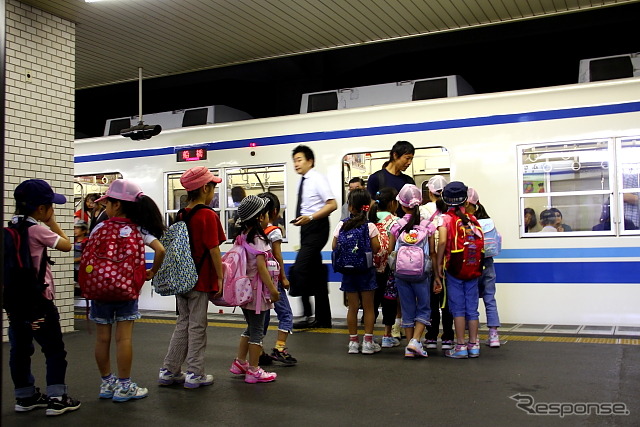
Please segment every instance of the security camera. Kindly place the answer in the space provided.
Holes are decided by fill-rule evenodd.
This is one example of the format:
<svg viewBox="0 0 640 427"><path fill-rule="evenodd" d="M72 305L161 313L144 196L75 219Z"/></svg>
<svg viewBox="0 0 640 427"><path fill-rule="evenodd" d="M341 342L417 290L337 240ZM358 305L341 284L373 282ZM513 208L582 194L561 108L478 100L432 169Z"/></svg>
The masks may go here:
<svg viewBox="0 0 640 427"><path fill-rule="evenodd" d="M120 133L123 137L127 137L133 140L140 140L149 139L153 136L158 135L162 129L160 125L146 125L145 126L143 122L139 122L138 125L128 128L122 129Z"/></svg>

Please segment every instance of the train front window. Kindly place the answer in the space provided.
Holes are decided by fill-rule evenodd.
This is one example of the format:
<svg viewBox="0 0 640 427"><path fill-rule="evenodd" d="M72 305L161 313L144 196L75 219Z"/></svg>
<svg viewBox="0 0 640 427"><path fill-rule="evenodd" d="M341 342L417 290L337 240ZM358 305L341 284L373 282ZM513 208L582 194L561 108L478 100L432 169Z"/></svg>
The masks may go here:
<svg viewBox="0 0 640 427"><path fill-rule="evenodd" d="M274 164L270 165L233 168L225 169L224 192L225 196L225 217L226 231L228 239L234 239L240 231L239 220L237 208L243 199L250 195L258 195L265 192L271 192L277 197L280 203L280 213L275 225L280 226L286 242L286 224L287 206L285 198L285 164Z"/></svg>
<svg viewBox="0 0 640 427"><path fill-rule="evenodd" d="M183 172L174 172L170 173L166 173L165 183L166 181L166 204L165 208L166 216L165 220L168 225L173 224L175 221L177 212L181 209L185 208L188 204L187 197L187 192L180 182L180 178ZM217 185L215 191L215 195L210 205L215 211L219 213L219 189ZM212 173L217 176L220 171L212 169Z"/></svg>

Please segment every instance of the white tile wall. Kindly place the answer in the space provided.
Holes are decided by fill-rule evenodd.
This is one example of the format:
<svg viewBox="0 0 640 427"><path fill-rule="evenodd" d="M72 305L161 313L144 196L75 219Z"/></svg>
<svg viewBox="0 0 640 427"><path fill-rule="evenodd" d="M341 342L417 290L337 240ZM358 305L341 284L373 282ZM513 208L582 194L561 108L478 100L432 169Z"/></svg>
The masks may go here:
<svg viewBox="0 0 640 427"><path fill-rule="evenodd" d="M6 5L6 70L5 159L5 200L4 223L10 218L14 209L13 192L18 183L25 179L34 178L47 180L56 191L67 196L67 204L56 207L56 219L68 236L73 239L73 160L75 85L75 24L14 0L7 0ZM56 286L56 304L60 313L63 332L73 331L73 254L51 250L50 254L57 263L52 267ZM6 319L3 325L3 340L6 340Z"/></svg>

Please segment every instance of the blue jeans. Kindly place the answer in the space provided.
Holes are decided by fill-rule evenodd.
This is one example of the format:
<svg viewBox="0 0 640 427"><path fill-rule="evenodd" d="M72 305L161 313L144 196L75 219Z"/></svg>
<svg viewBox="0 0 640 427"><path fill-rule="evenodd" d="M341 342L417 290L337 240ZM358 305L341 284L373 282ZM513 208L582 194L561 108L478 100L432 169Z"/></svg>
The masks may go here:
<svg viewBox="0 0 640 427"><path fill-rule="evenodd" d="M14 385L16 398L22 398L31 397L35 392L35 379L31 370L31 358L35 350L33 339L40 345L46 361L46 394L50 396L61 396L67 392L67 387L65 383L65 378L67 366L66 355L59 319L59 314L53 302L49 300L50 304L46 309L46 313L39 329L33 330L30 323L26 321L10 321L8 332L10 344L9 364L11 375Z"/></svg>
<svg viewBox="0 0 640 427"><path fill-rule="evenodd" d="M241 308L247 323L247 327L241 336L249 337L249 344L262 345L262 340L264 336L264 332L263 330L265 321L264 319L267 313L266 311L262 311L258 314L253 310Z"/></svg>
<svg viewBox="0 0 640 427"><path fill-rule="evenodd" d="M431 318L430 297L430 287L431 279L429 274L423 281L417 282L408 282L396 277L395 281L402 312L402 328L408 328L415 327L416 321L429 327Z"/></svg>
<svg viewBox="0 0 640 427"><path fill-rule="evenodd" d="M446 276L447 296L447 301L449 305L449 309L453 317L465 317L466 320L479 320L478 303L479 298L478 289L478 279L464 280L458 279L445 271Z"/></svg>
<svg viewBox="0 0 640 427"><path fill-rule="evenodd" d="M496 275L493 257L486 257L483 262L484 269L478 285L480 298L483 298L486 314L487 322L487 326L492 327L499 327L501 326L498 313L497 304L495 297L496 287Z"/></svg>
<svg viewBox="0 0 640 427"><path fill-rule="evenodd" d="M278 329L291 334L293 327L293 316L287 294L281 283L278 283L278 289L280 296L279 300L274 303L274 311L276 312L279 324L278 325ZM270 310L265 311L264 334L266 336L270 320Z"/></svg>

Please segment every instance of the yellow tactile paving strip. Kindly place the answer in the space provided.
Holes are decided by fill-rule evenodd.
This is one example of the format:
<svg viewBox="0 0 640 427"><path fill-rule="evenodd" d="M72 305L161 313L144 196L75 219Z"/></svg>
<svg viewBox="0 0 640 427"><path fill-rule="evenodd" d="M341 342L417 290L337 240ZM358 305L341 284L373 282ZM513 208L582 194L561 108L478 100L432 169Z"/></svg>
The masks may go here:
<svg viewBox="0 0 640 427"><path fill-rule="evenodd" d="M636 338L616 338L594 337L578 337L550 335L519 335L508 333L500 333L502 343L512 341L535 342L549 342L572 343L604 344L625 345L632 345L636 346L640 345L640 339ZM245 324L232 322L209 322L207 325L215 327L222 327L242 329L246 328ZM143 318L136 321L141 323L162 324L175 324L175 320L171 319L147 318ZM343 334L347 333L347 330L343 328L333 328L331 329L319 329L307 330L306 332L320 333ZM76 314L74 319L81 320L87 320L85 315ZM480 334L480 339L484 340L488 338L486 335ZM277 330L277 326L271 326L268 330Z"/></svg>

